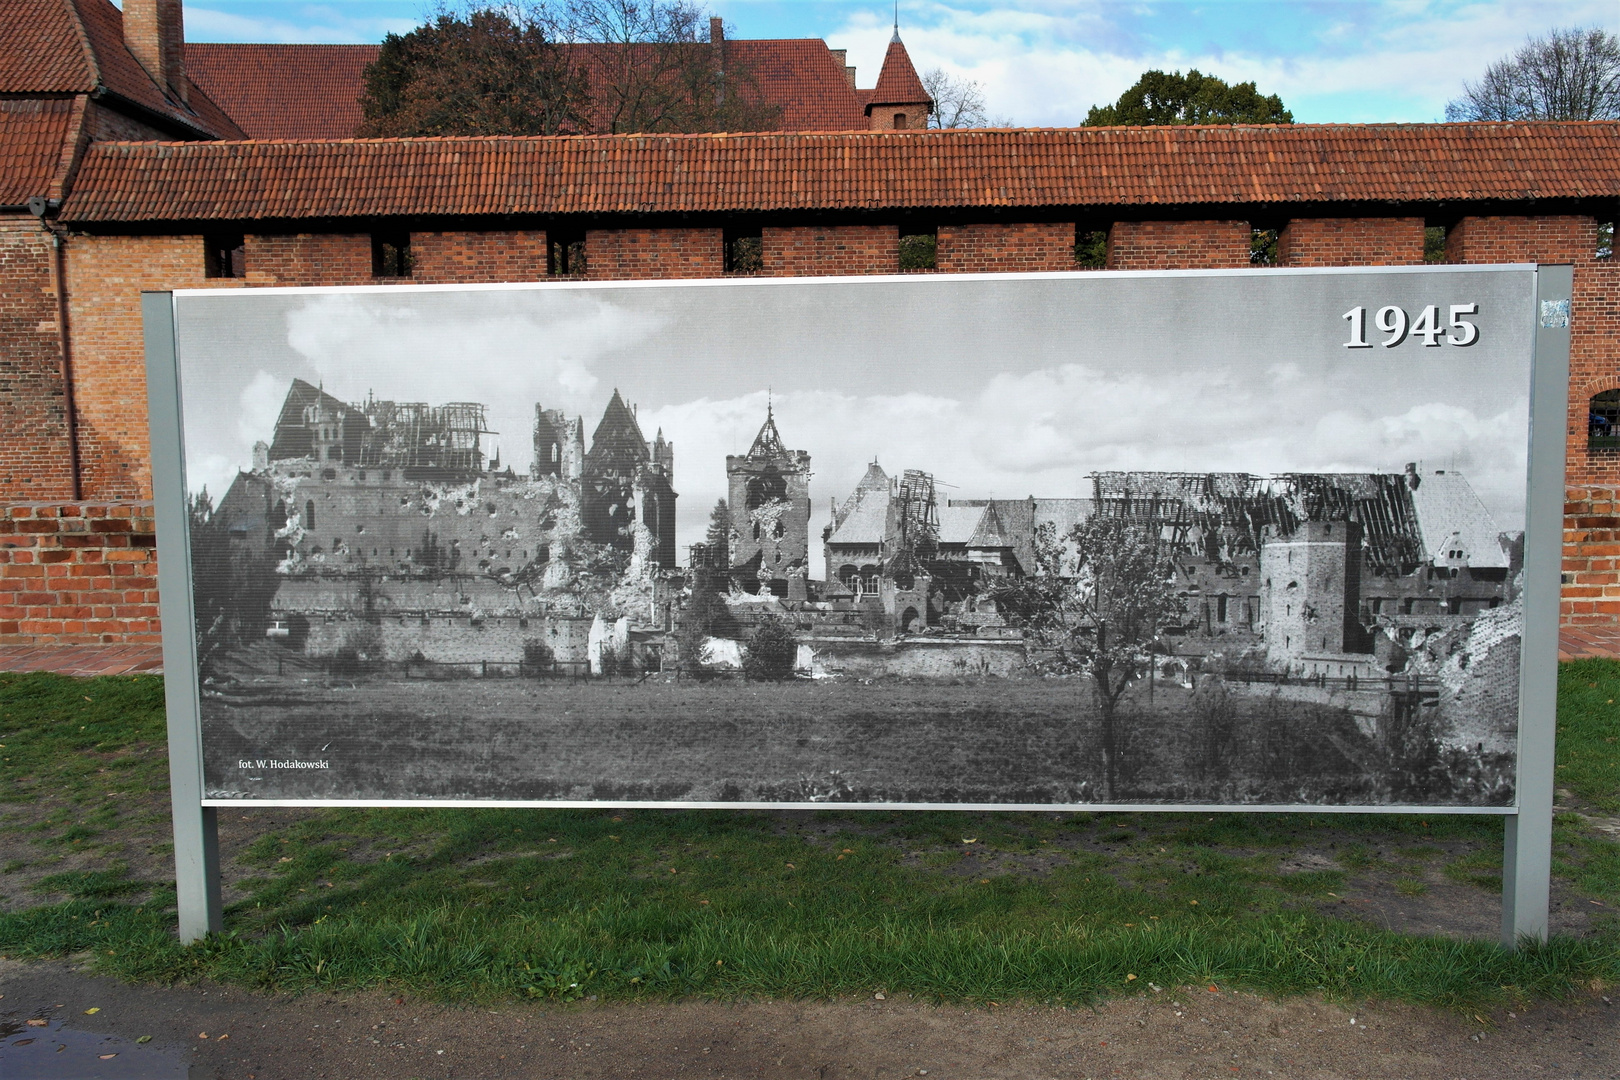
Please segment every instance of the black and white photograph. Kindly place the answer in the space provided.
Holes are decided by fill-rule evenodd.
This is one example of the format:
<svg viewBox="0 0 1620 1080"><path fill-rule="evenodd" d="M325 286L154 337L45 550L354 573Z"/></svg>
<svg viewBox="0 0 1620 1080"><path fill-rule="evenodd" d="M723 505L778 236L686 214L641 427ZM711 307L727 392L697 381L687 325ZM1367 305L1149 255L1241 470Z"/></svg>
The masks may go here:
<svg viewBox="0 0 1620 1080"><path fill-rule="evenodd" d="M1512 806L1515 792L1534 269L1418 267L1359 271L1212 271L188 291L174 296L207 801L262 802L968 806Z"/></svg>

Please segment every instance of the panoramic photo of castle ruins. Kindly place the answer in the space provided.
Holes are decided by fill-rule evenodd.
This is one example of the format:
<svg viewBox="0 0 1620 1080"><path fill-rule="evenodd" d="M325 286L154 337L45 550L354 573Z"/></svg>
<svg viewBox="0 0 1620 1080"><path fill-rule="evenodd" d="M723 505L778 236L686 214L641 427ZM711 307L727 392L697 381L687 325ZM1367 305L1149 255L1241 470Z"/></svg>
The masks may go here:
<svg viewBox="0 0 1620 1080"><path fill-rule="evenodd" d="M593 420L534 403L531 466L521 473L491 452L486 404L343 399L292 378L277 419L222 497L193 499L192 542L211 798L487 798L626 801L1055 804L1111 802L1501 804L1511 801L1517 715L1522 533L1501 531L1464 474L1414 463L1391 473L1236 473L1092 471L1084 488L1009 498L953 488L924 461L871 461L859 475L820 475L768 403L745 452L679 464L725 484L703 533L676 532L678 431L647 431L617 388ZM265 746L319 766L276 773L263 758Z"/></svg>

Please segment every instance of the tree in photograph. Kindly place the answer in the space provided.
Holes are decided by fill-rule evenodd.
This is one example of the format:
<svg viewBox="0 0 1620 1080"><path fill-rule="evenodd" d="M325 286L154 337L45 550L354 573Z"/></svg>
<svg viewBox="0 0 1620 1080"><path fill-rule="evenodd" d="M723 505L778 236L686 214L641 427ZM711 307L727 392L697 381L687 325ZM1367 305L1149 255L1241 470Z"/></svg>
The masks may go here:
<svg viewBox="0 0 1620 1080"><path fill-rule="evenodd" d="M1112 105L1092 106L1085 121L1085 126L1138 126L1216 124L1289 124L1294 119L1277 95L1260 95L1253 81L1231 85L1219 78L1192 69L1185 74L1149 70Z"/></svg>
<svg viewBox="0 0 1620 1080"><path fill-rule="evenodd" d="M1513 55L1491 64L1477 83L1465 83L1463 95L1446 106L1447 121L1596 120L1620 118L1620 37L1595 27L1556 29L1544 37L1532 37Z"/></svg>
<svg viewBox="0 0 1620 1080"><path fill-rule="evenodd" d="M684 0L571 0L557 20L557 32L574 46L572 52L590 69L592 126L601 133L747 131L773 130L780 125L780 107L766 102L753 69L722 41L710 41L708 12Z"/></svg>
<svg viewBox="0 0 1620 1080"><path fill-rule="evenodd" d="M729 569L731 563L730 546L731 521L729 508L725 498L720 498L712 510L706 536L706 541L710 565L722 571Z"/></svg>
<svg viewBox="0 0 1620 1080"><path fill-rule="evenodd" d="M791 677L797 654L797 640L792 627L783 619L773 616L768 616L762 619L748 638L743 659L743 669L747 678L761 680L781 680Z"/></svg>
<svg viewBox="0 0 1620 1080"><path fill-rule="evenodd" d="M588 131L586 76L552 37L542 12L507 6L474 9L463 14L439 13L432 21L404 35L388 34L375 61L366 68L361 104L364 117L358 135L378 137L505 135L551 135Z"/></svg>
<svg viewBox="0 0 1620 1080"><path fill-rule="evenodd" d="M1174 563L1153 529L1111 516L1095 516L1076 526L1064 540L1049 523L1038 526L1034 535L1035 572L1021 580L1001 586L991 593L1002 611L1056 651L1059 665L1087 673L1100 715L1106 791L1110 799L1117 794L1120 752L1119 705L1128 688L1148 671L1153 659L1151 648L1163 628L1184 612L1184 603L1175 590Z"/></svg>
<svg viewBox="0 0 1620 1080"><path fill-rule="evenodd" d="M921 76L922 85L935 105L928 118L928 127L937 129L970 128L987 126L987 114L982 85L976 81L954 75L937 66Z"/></svg>
<svg viewBox="0 0 1620 1080"><path fill-rule="evenodd" d="M271 605L281 580L275 569L283 550L271 541L268 531L258 544L234 539L206 489L189 499L188 511L198 654L203 675L213 675L226 650L262 639L271 618Z"/></svg>

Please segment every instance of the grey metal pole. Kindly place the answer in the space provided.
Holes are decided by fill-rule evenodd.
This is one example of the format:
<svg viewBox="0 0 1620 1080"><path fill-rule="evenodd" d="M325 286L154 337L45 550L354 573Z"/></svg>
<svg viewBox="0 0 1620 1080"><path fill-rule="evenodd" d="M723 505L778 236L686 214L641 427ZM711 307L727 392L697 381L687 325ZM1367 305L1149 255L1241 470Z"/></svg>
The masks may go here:
<svg viewBox="0 0 1620 1080"><path fill-rule="evenodd" d="M142 296L150 436L165 680L172 813L180 941L188 943L223 929L216 811L201 804L204 792L195 619L192 595L188 519L183 456L182 416L172 294L146 291Z"/></svg>
<svg viewBox="0 0 1620 1080"><path fill-rule="evenodd" d="M1524 941L1546 942L1548 935L1557 691L1557 669L1570 342L1573 271L1569 265L1541 266L1537 274L1535 357L1531 402L1531 434L1524 565L1524 620L1521 652L1519 735L1516 782L1518 814L1504 818L1503 914L1502 944L1511 950Z"/></svg>

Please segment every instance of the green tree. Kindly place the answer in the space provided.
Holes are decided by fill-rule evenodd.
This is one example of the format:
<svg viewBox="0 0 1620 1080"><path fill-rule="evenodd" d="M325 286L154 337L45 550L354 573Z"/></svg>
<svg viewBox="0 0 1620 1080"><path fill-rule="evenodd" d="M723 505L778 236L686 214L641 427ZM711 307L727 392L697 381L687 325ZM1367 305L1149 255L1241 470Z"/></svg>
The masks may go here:
<svg viewBox="0 0 1620 1080"><path fill-rule="evenodd" d="M1620 118L1620 37L1595 27L1555 29L1545 37L1532 37L1513 56L1491 63L1478 83L1465 83L1463 95L1446 106L1447 121L1596 120Z"/></svg>
<svg viewBox="0 0 1620 1080"><path fill-rule="evenodd" d="M404 35L388 34L376 61L367 66L361 104L364 117L358 135L388 137L470 135L548 135L588 131L586 74L552 37L542 15L510 6L475 9L464 14L440 13L432 21Z"/></svg>
<svg viewBox="0 0 1620 1080"><path fill-rule="evenodd" d="M1294 119L1277 95L1262 96L1252 81L1232 85L1219 78L1192 69L1185 74L1149 70L1112 105L1092 106L1085 122L1085 126L1143 126L1209 124L1289 124Z"/></svg>

